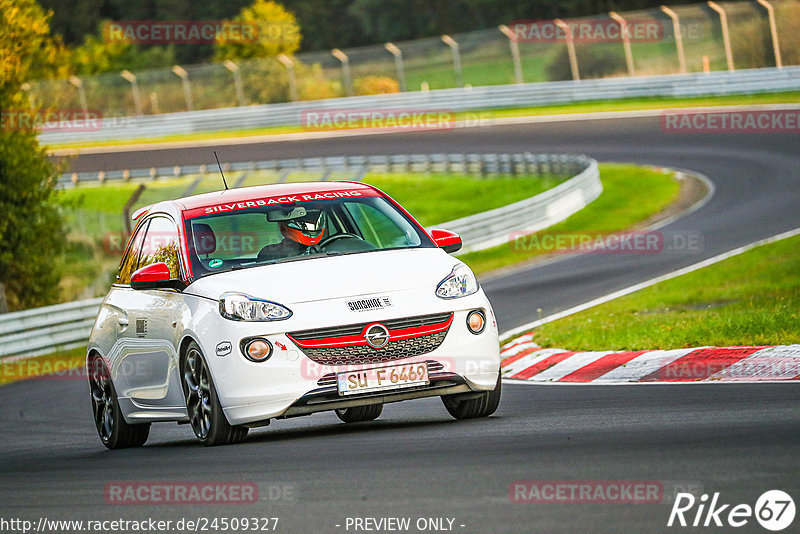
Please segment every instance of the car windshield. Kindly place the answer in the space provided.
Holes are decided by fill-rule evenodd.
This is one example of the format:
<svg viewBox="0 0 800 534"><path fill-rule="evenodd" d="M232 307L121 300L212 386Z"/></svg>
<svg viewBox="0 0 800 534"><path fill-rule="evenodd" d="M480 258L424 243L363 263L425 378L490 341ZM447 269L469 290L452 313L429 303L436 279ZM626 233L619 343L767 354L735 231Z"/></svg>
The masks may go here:
<svg viewBox="0 0 800 534"><path fill-rule="evenodd" d="M383 197L373 197L335 199L264 206L199 216L186 220L186 234L193 274L195 278L230 270L305 259L321 256L361 253L384 250L435 246L426 234L404 214Z"/></svg>

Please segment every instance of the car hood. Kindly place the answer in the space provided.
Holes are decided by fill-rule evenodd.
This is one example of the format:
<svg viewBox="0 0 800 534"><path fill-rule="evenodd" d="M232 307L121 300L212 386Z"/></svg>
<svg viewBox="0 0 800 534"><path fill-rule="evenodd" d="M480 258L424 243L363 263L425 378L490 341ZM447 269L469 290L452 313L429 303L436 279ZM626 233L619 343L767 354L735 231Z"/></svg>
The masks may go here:
<svg viewBox="0 0 800 534"><path fill-rule="evenodd" d="M438 283L449 274L458 261L438 248L418 248L412 249L379 251L327 257L322 257L224 272L206 276L194 282L186 289L187 293L218 300L223 293L231 291L244 293L257 298L288 304L398 291L426 287L433 291Z"/></svg>

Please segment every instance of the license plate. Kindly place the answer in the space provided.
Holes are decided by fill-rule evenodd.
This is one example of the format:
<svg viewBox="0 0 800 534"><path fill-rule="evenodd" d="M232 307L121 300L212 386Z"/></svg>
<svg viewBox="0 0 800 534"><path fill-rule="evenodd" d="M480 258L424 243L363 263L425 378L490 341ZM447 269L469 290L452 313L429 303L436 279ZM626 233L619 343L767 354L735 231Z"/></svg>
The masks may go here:
<svg viewBox="0 0 800 534"><path fill-rule="evenodd" d="M340 395L347 395L397 389L429 384L427 364L423 362L414 363L344 372L337 375L338 390Z"/></svg>

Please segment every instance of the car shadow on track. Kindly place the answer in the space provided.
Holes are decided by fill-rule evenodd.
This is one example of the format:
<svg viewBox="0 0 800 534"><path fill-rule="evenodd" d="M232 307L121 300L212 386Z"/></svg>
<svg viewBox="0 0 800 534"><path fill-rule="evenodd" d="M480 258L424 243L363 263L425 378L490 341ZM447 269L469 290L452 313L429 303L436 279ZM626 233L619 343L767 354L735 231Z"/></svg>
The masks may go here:
<svg viewBox="0 0 800 534"><path fill-rule="evenodd" d="M496 415L486 419L478 419L470 421L458 421L450 419L410 420L384 420L356 423L322 423L299 427L283 428L263 427L252 430L244 442L233 446L239 447L266 442L284 442L312 440L359 434L382 433L400 431L408 429L422 429L458 425L463 428L470 427L477 424L490 424L491 420L502 418ZM200 444L192 438L158 442L144 445L147 448L156 448L165 449ZM282 421L273 424L279 425Z"/></svg>

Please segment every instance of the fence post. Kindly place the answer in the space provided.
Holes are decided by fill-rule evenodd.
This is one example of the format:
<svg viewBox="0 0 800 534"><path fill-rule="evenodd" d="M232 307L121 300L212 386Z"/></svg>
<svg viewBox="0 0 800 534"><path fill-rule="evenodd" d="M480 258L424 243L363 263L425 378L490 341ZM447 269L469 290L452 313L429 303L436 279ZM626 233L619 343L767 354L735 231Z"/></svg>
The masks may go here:
<svg viewBox="0 0 800 534"><path fill-rule="evenodd" d="M620 25L623 45L627 65L628 73L631 77L635 75L630 40L627 29L627 23L623 17L616 12L612 11L608 15Z"/></svg>
<svg viewBox="0 0 800 534"><path fill-rule="evenodd" d="M345 87L346 95L349 96L353 96L353 88L350 68L349 57L339 49L336 48L331 51L332 55L340 61L342 65L342 75Z"/></svg>
<svg viewBox="0 0 800 534"><path fill-rule="evenodd" d="M288 79L290 96L291 101L297 101L298 97L296 79L293 64L293 60L284 54L280 54L276 57L284 66L287 70Z"/></svg>
<svg viewBox="0 0 800 534"><path fill-rule="evenodd" d="M236 94L237 100L239 106L245 106L246 104L243 91L243 87L241 78L240 69L238 65L232 61L227 58L223 63L224 67L228 70L233 74Z"/></svg>
<svg viewBox="0 0 800 534"><path fill-rule="evenodd" d="M683 74L687 73L685 56L682 39L679 16L675 12L666 6L662 5L661 9L665 14L671 18L673 25L673 31L675 36L679 65L679 72Z"/></svg>
<svg viewBox="0 0 800 534"><path fill-rule="evenodd" d="M456 83L458 87L464 87L464 80L461 62L459 45L450 35L442 35L441 37L442 41L450 47L454 69L456 77Z"/></svg>
<svg viewBox="0 0 800 534"><path fill-rule="evenodd" d="M724 9L713 1L709 0L708 3L709 7L718 13L720 17L720 21L722 29L723 41L726 56L728 71L735 71L732 55L729 31L727 19L727 15Z"/></svg>
<svg viewBox="0 0 800 534"><path fill-rule="evenodd" d="M131 223L131 214L130 212L133 206L138 200L146 188L145 184L140 184L138 188L133 192L123 208L123 228L127 236L130 236L132 232Z"/></svg>
<svg viewBox="0 0 800 534"><path fill-rule="evenodd" d="M400 88L401 92L406 92L406 85L403 59L401 50L394 44L388 41L384 46L394 57L395 64Z"/></svg>
<svg viewBox="0 0 800 534"><path fill-rule="evenodd" d="M756 0L759 4L767 9L769 22L774 54L777 68L782 70L782 60L778 37L777 29L773 6L766 0Z"/></svg>
<svg viewBox="0 0 800 534"><path fill-rule="evenodd" d="M193 104L190 84L188 75L187 71L178 65L172 66L172 72L181 78L183 87L187 111L193 111Z"/></svg>
<svg viewBox="0 0 800 534"><path fill-rule="evenodd" d="M84 113L88 113L88 108L84 85L81 79L74 75L69 77L69 83L78 89L80 102L82 109Z"/></svg>
<svg viewBox="0 0 800 534"><path fill-rule="evenodd" d="M505 25L501 25L497 27L509 40L509 44L511 51L515 74L515 79L517 84L523 84L523 74L518 43L514 33Z"/></svg>
<svg viewBox="0 0 800 534"><path fill-rule="evenodd" d="M137 116L141 116L143 115L141 99L136 77L134 74L127 70L123 70L120 75L131 84L132 93L134 101L135 109Z"/></svg>
<svg viewBox="0 0 800 534"><path fill-rule="evenodd" d="M580 76L579 71L573 37L571 30L567 24L561 19L555 19L554 22L557 26L565 32L565 38L567 47L571 70L572 77L574 81L580 80Z"/></svg>
<svg viewBox="0 0 800 534"><path fill-rule="evenodd" d="M7 303L4 284L0 281L0 314L7 313L8 311Z"/></svg>

